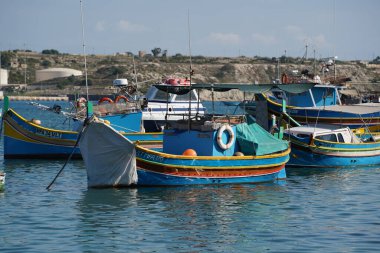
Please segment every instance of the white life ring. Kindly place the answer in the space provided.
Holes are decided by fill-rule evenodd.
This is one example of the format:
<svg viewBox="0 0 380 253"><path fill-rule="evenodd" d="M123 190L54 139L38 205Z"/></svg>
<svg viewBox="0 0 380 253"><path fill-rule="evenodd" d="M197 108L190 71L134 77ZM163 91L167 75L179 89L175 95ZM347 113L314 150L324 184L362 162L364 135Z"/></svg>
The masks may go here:
<svg viewBox="0 0 380 253"><path fill-rule="evenodd" d="M217 143L220 148L224 150L226 150L230 148L233 144L235 139L234 132L231 126L227 124L225 124L221 127L220 127L217 133ZM226 129L229 135L229 139L227 143L223 143L222 138L223 132L226 131Z"/></svg>

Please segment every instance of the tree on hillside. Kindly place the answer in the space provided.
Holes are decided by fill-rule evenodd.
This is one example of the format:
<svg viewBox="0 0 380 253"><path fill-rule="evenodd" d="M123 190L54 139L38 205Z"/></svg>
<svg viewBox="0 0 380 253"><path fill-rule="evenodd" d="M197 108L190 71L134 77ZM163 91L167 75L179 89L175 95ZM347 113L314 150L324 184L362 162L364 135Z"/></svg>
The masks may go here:
<svg viewBox="0 0 380 253"><path fill-rule="evenodd" d="M1 65L0 67L3 68L9 68L11 65L11 60L14 55L15 54L10 51L5 51L7 52L1 52Z"/></svg>
<svg viewBox="0 0 380 253"><path fill-rule="evenodd" d="M88 86L92 86L93 82L92 79L87 79L87 83ZM86 80L84 79L83 79L80 84L82 86L86 86Z"/></svg>
<svg viewBox="0 0 380 253"><path fill-rule="evenodd" d="M151 50L151 51L154 57L160 56L159 55L161 52L161 48L157 48L157 47Z"/></svg>
<svg viewBox="0 0 380 253"><path fill-rule="evenodd" d="M376 58L369 62L372 64L380 64L380 56L377 56Z"/></svg>
<svg viewBox="0 0 380 253"><path fill-rule="evenodd" d="M121 67L116 66L112 66L110 70L112 75L118 76L119 75L123 74L125 71L125 69Z"/></svg>
<svg viewBox="0 0 380 253"><path fill-rule="evenodd" d="M162 54L162 57L165 58L167 57L167 50L164 50Z"/></svg>
<svg viewBox="0 0 380 253"><path fill-rule="evenodd" d="M43 60L41 63L42 66L46 68L50 67L51 66L51 62L47 60Z"/></svg>
<svg viewBox="0 0 380 253"><path fill-rule="evenodd" d="M52 54L59 55L60 54L58 50L52 49L44 49L46 50L42 50L42 54Z"/></svg>

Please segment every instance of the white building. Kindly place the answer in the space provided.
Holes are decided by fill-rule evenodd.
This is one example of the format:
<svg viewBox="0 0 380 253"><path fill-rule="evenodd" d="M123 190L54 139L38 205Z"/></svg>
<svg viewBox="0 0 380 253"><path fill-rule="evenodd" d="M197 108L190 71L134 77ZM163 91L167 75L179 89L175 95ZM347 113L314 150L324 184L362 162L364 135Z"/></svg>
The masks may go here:
<svg viewBox="0 0 380 253"><path fill-rule="evenodd" d="M8 83L8 70L4 69L0 69L0 85L7 85Z"/></svg>
<svg viewBox="0 0 380 253"><path fill-rule="evenodd" d="M74 76L79 76L83 75L82 71L74 70L76 69L62 68L48 68L50 69L37 70L36 73L36 80L37 82L51 79L62 77L68 77L73 75Z"/></svg>

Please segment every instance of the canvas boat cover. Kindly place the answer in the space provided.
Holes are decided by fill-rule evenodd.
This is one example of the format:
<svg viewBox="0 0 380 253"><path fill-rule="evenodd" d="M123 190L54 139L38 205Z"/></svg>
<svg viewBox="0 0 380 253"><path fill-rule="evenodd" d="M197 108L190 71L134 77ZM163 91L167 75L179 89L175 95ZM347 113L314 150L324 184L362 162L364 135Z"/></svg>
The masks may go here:
<svg viewBox="0 0 380 253"><path fill-rule="evenodd" d="M236 126L236 139L240 147L241 152L242 152L246 155L263 155L270 154L286 150L288 147L288 142L283 140L279 140L265 130L259 125L250 117L248 117L247 123L243 123Z"/></svg>
<svg viewBox="0 0 380 253"><path fill-rule="evenodd" d="M109 126L102 122L92 120L85 128L80 139L79 144L82 156L86 166L89 187L105 187L126 186L137 183L136 156L136 152L134 144L129 140Z"/></svg>
<svg viewBox="0 0 380 253"><path fill-rule="evenodd" d="M200 83L196 84L192 84L191 86L187 85L175 85L177 86L161 84L154 85L156 88L162 91L175 94L184 94L188 93L191 89L204 89L217 92L223 92L235 89L239 90L243 92L249 92L257 94L269 91L269 90L274 88L278 88L287 92L294 93L302 93L309 90L316 85L315 83L289 84L246 84L236 83L226 84L228 83L220 84L205 84Z"/></svg>

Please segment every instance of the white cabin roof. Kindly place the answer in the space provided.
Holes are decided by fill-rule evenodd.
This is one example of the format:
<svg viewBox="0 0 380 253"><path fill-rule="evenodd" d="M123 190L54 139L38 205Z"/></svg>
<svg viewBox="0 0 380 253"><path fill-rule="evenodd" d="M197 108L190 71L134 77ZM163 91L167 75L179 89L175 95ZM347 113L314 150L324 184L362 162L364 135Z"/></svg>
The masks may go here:
<svg viewBox="0 0 380 253"><path fill-rule="evenodd" d="M337 135L341 135L343 138L345 143L360 143L360 141L352 132L348 127L343 128L339 128L335 126L330 126L330 125L325 127L323 126L319 126L315 127L311 126L303 126L293 127L289 129L286 129L285 132L294 136L307 135L313 135L314 138L318 138L318 136Z"/></svg>
<svg viewBox="0 0 380 253"><path fill-rule="evenodd" d="M113 81L113 85L116 86L127 86L128 84L128 80L126 79L116 79Z"/></svg>
<svg viewBox="0 0 380 253"><path fill-rule="evenodd" d="M293 132L305 134L321 133L325 133L332 132L335 130L339 130L341 129L336 129L332 127L324 127L316 126L318 127L308 126L296 126L298 127L293 127L289 129L287 129L291 132ZM346 129L345 127L344 129Z"/></svg>

